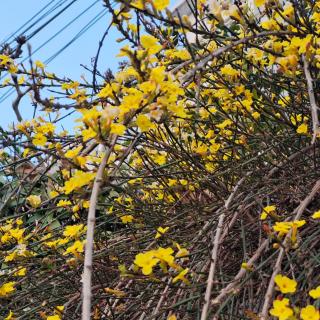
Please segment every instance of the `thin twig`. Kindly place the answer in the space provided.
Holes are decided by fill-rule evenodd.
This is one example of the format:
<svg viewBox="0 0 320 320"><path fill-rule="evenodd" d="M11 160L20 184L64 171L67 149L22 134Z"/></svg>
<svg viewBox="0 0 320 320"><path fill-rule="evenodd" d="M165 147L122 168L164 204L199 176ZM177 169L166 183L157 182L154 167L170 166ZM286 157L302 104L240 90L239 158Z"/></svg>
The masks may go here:
<svg viewBox="0 0 320 320"><path fill-rule="evenodd" d="M304 71L307 82L308 93L309 97L311 111L312 123L313 129L312 144L314 144L316 139L320 132L319 124L318 111L318 107L316 101L315 95L314 93L313 80L310 73L309 64L305 56L303 54L302 58L304 66Z"/></svg>
<svg viewBox="0 0 320 320"><path fill-rule="evenodd" d="M233 191L230 195L225 203L225 207L226 211L221 214L219 218L218 225L216 229L216 232L212 251L210 268L207 281L207 285L204 299L205 301L202 309L201 320L206 320L209 307L211 294L214 278L219 247L221 235L223 228L224 219L232 201L236 193L243 181L244 181L245 177L242 177L236 185Z"/></svg>
<svg viewBox="0 0 320 320"><path fill-rule="evenodd" d="M280 272L281 268L281 264L284 256L285 250L288 245L291 235L290 231L286 236L283 242L283 246L281 246L277 260L273 270L273 273L269 282L268 288L265 296L264 303L261 314L261 319L264 320L268 318L268 313L273 293L274 285L274 279L276 275ZM297 212L294 218L294 221L300 219L304 211L308 205L312 200L320 188L320 180L318 180L314 186L312 190L308 195L301 203L298 208Z"/></svg>
<svg viewBox="0 0 320 320"><path fill-rule="evenodd" d="M117 140L117 136L114 136L112 140L111 146L107 150L98 169L96 177L94 183L90 199L90 204L87 223L87 229L85 251L85 255L84 268L82 280L82 297L83 301L82 306L82 320L90 320L91 316L91 302L92 290L91 286L92 282L92 273L93 251L94 236L95 220L95 215L98 197L99 193L103 180L103 176L105 168L114 146Z"/></svg>
<svg viewBox="0 0 320 320"><path fill-rule="evenodd" d="M226 52L236 46L247 43L251 40L267 36L276 35L287 35L292 34L292 32L284 31L267 31L263 32L246 37L233 42L210 53L199 62L195 67L190 69L181 79L181 83L185 83L193 77L198 70L200 70L205 67L205 65L209 62L214 58L219 56L225 52ZM184 66L186 66L186 63L184 63ZM192 63L192 60L189 62Z"/></svg>

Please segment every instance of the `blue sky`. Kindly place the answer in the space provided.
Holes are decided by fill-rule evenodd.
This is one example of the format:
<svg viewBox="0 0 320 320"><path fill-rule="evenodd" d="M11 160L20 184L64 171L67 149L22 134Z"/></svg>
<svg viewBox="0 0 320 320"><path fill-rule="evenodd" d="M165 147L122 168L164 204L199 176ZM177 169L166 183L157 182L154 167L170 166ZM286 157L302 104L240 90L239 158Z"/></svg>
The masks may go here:
<svg viewBox="0 0 320 320"><path fill-rule="evenodd" d="M48 65L47 70L61 76L66 76L75 79L79 79L82 74L87 74L80 64L91 66L91 60L96 54L98 43L105 30L110 22L110 17L108 13L89 30ZM48 9L62 2L62 0L13 0L9 1L2 1L1 5L2 15L0 22L0 43L9 35L20 27L30 18L47 4L51 3ZM37 59L44 61L50 57L66 44L92 19L103 10L102 1L100 0L92 7L85 12L82 16L44 47L34 54L33 60ZM33 51L40 46L64 26L92 4L96 1L94 0L78 0L53 22L46 27L33 38L30 41ZM117 60L115 57L121 45L115 41L120 36L116 28L112 28L105 41L105 44L101 52L99 60L99 66L100 70L105 70L109 68L116 71L117 65ZM0 126L4 127L16 120L10 105L15 95L13 95L0 104ZM27 97L21 102L21 110L23 115L27 118L32 117L32 108ZM55 13L72 1L70 0L64 0L65 2ZM55 14L51 14L40 23L42 24ZM7 89L0 89L1 96ZM71 125L71 121L66 123L67 126Z"/></svg>
<svg viewBox="0 0 320 320"><path fill-rule="evenodd" d="M102 0L75 0L77 1L54 21L48 25L40 32L30 40L33 52L47 41L58 31L84 11L84 14L48 43L33 55L33 60L39 60L44 61L48 59L71 40L83 27L100 13L104 9ZM81 75L89 75L80 64L91 66L91 59L95 57L99 41L111 20L109 13L106 13L97 23L51 62L47 66L46 71L53 72L61 77L65 76L76 80L80 79ZM47 9L51 9L59 4L63 4L57 10L46 17L35 27L28 32L28 34L74 0L4 0L1 3L0 38L0 43L19 28L41 9L47 5ZM121 36L115 27L112 27L105 41L100 55L98 69L104 71L109 68L115 71L119 61L116 57L122 44L115 41ZM17 121L11 107L12 100L14 99L14 94L2 102L1 96L9 89L0 89L0 126L5 128L10 124ZM33 108L28 97L25 97L20 104L20 109L24 119L28 119L32 118ZM62 123L68 129L72 129L74 125L72 118L69 118ZM171 0L171 5L178 2ZM27 57L26 50L22 56ZM86 78L90 81L90 76ZM91 5L92 7L86 10Z"/></svg>

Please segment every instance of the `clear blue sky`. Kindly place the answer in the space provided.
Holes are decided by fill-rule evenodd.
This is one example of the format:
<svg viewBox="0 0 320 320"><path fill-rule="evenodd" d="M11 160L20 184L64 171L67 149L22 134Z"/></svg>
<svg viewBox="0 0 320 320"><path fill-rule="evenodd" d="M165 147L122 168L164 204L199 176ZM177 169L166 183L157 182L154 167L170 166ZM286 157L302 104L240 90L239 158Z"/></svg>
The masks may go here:
<svg viewBox="0 0 320 320"><path fill-rule="evenodd" d="M48 25L29 41L34 52L35 50L73 19L90 6L94 4L90 9L86 10L83 15L37 52L33 55L33 60L38 60L44 61L49 58L65 45L89 22L104 9L102 0L76 0L76 2L55 20ZM75 80L80 79L81 74L89 75L80 64L91 66L91 60L96 54L98 43L109 24L111 19L109 13L105 13L107 14L101 19L89 30L72 44L56 58L48 64L47 71L52 72L60 76L66 76ZM27 35L41 25L73 0L1 0L0 43L19 28L41 9L47 5L47 9L51 9L59 4L63 4L57 10L50 14L34 27L26 33ZM104 71L109 68L115 71L119 61L116 57L122 44L116 41L121 35L114 26L110 31L106 39L100 55L98 69ZM14 94L1 103L1 96L9 89L0 89L0 126L6 127L10 124L17 121L11 107L12 100L14 99ZM25 119L32 118L33 108L28 97L22 100L20 109L22 114ZM67 129L72 129L74 125L72 119L64 120L63 124ZM171 0L171 6L178 1ZM23 56L27 56L26 47ZM91 77L86 78L90 81Z"/></svg>
<svg viewBox="0 0 320 320"><path fill-rule="evenodd" d="M71 45L53 61L48 64L47 70L61 76L67 76L74 79L79 79L82 74L87 74L79 64L91 66L91 60L96 54L98 43L104 31L110 22L110 17L108 13L88 31ZM2 13L0 23L0 44L9 35L15 31L37 12L52 0L13 0L9 1L1 1L1 9ZM80 18L67 28L58 36L36 53L32 59L44 61L50 57L66 44L92 19L103 10L102 2L101 0L84 13ZM55 20L30 40L33 50L37 48L52 36L60 29L88 7L96 1L94 0L78 0ZM117 60L115 57L121 45L115 41L120 36L116 28L112 28L107 38L99 59L99 69L102 70L109 68L116 70L117 66ZM15 95L13 95L0 104L0 126L7 127L8 124L16 120L10 105ZM30 118L32 108L27 97L21 104L21 109L22 113L26 118ZM56 4L62 3L62 0L54 0L48 8L52 8ZM55 13L62 9L65 5L71 2L71 0L64 0L65 2ZM54 15L54 13L43 19L41 24ZM0 89L1 96L7 89ZM71 122L66 124L68 127Z"/></svg>

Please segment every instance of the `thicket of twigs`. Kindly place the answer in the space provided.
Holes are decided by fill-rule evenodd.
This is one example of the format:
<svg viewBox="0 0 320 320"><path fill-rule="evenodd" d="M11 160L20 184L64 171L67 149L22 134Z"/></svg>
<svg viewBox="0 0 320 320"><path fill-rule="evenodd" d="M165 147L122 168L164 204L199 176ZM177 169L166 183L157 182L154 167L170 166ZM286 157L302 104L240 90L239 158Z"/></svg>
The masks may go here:
<svg viewBox="0 0 320 320"><path fill-rule="evenodd" d="M39 61L20 62L21 53L32 53L32 49L21 36L16 47L5 46L1 49L0 68L2 74L10 74L2 86L16 88L16 98L12 104L18 120L13 127L1 129L1 210L0 240L1 274L0 279L1 319L197 319L267 319L271 315L280 319L319 319L319 260L319 188L319 121L318 117L320 44L320 2L257 0L251 6L244 2L215 4L204 1L187 1L194 20L169 11L166 0L118 1L116 10L109 0L103 0L113 19L113 24L107 28L92 66L87 66L93 78L71 80L52 73ZM97 69L100 48L108 43L108 31L112 26L122 32L124 45L118 73ZM76 112L78 120L75 132L61 131L59 125L64 116L63 110ZM19 109L20 99L30 94L31 104L37 111L34 119L23 119Z"/></svg>

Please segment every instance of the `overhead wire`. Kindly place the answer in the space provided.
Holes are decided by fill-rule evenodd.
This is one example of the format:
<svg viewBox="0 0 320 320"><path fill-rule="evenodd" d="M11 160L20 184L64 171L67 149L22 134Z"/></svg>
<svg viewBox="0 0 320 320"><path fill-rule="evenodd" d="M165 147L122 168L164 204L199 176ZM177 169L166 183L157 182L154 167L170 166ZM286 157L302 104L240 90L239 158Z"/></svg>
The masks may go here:
<svg viewBox="0 0 320 320"><path fill-rule="evenodd" d="M73 19L68 23L65 25L52 36L38 47L32 52L32 55L39 51L42 48L49 43L60 34L65 30L77 20L85 13L89 11L92 7L100 1L101 0L96 0L94 3L87 7L79 14ZM6 74L0 77L0 81L1 80L8 74L6 72ZM28 57L21 61L21 63L25 62L28 58Z"/></svg>
<svg viewBox="0 0 320 320"><path fill-rule="evenodd" d="M93 26L106 15L107 12L106 9L104 9L101 11L83 27L71 40L54 54L44 62L47 64L50 63L52 61L65 50L73 43L77 40Z"/></svg>
<svg viewBox="0 0 320 320"><path fill-rule="evenodd" d="M64 51L73 43L77 40L90 29L100 20L103 18L103 17L107 12L105 8L104 8L83 27L70 41L50 57L46 60L44 62L45 64L49 64L51 62ZM33 54L37 51L39 50L46 44L50 41L64 30L75 21L90 8L100 1L98 0L94 2L94 3L84 10L76 17L70 22L62 28L54 35L50 38L53 38L50 40L49 39L43 44L34 51ZM0 103L1 103L6 100L9 96L11 96L14 91L14 88L10 88L1 96L0 97ZM22 61L24 61L29 58L26 58ZM116 4L115 3L114 1L112 5Z"/></svg>
<svg viewBox="0 0 320 320"><path fill-rule="evenodd" d="M70 0L59 0L59 2L55 4L53 8L52 8L46 12L41 16L34 22L24 30L21 33L21 35L23 35L25 34L38 24L47 17L51 14L53 13L68 1Z"/></svg>
<svg viewBox="0 0 320 320"><path fill-rule="evenodd" d="M16 40L17 36L21 36L27 33L31 29L39 23L48 16L54 12L63 5L70 0L59 0L53 7L49 9L44 13L35 21L25 29L18 34L16 32L12 35L16 37L7 44L11 45ZM68 4L67 8L65 7L48 21L47 21L28 36L27 35L27 40L31 39L33 37L45 27L47 26L61 14L72 5L74 2L79 0L74 0L73 2ZM22 27L18 28L21 29L21 28Z"/></svg>
<svg viewBox="0 0 320 320"><path fill-rule="evenodd" d="M34 31L31 35L27 36L27 39L31 39L34 35L38 33L46 26L60 15L73 4L79 0L74 0L61 10L54 16ZM41 17L36 21L40 21L45 17L51 13L56 9L62 5L69 0L60 0L55 6L54 8L51 8L50 12L45 13L42 17ZM1 96L0 97L0 103L7 99L14 91L14 89L10 88ZM63 27L62 29L58 34L54 35L50 41L46 40L45 44L49 43L53 38L63 31ZM0 81L1 80L8 74L6 72L6 74L0 77ZM36 51L40 50L44 45L44 44L39 47ZM22 62L26 61L29 58L25 58ZM90 5L87 9L91 7ZM98 0L94 3L95 4ZM71 24L66 24L69 25Z"/></svg>
<svg viewBox="0 0 320 320"><path fill-rule="evenodd" d="M1 42L1 46L2 45L6 43L12 38L16 36L21 29L22 29L27 25L36 17L41 13L49 6L54 2L56 1L54 0L52 0L48 3L36 13L21 26L15 31L11 33L5 37L4 38Z"/></svg>
<svg viewBox="0 0 320 320"><path fill-rule="evenodd" d="M66 6L57 13L55 15L45 22L28 36L27 37L27 41L28 41L32 38L44 28L47 26L64 12L72 5L79 0L74 0Z"/></svg>

